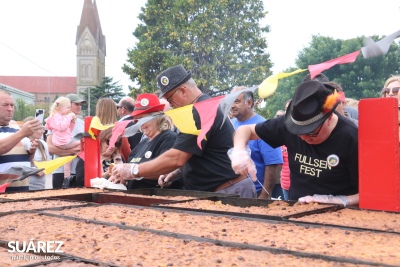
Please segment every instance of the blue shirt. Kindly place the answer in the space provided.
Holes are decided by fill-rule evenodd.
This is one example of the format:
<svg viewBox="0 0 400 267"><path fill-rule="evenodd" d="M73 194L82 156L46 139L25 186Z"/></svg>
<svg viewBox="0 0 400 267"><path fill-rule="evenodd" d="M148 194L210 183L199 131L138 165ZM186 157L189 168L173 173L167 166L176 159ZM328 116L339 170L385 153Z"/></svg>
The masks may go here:
<svg viewBox="0 0 400 267"><path fill-rule="evenodd" d="M268 165L279 164L283 164L282 151L280 147L274 149L262 140L258 139L259 140L250 140L248 144L251 150L251 157L256 166L257 174L257 178L262 185L264 183L264 179L265 167ZM242 125L256 124L257 123L266 121L267 120L258 114L252 117L245 121L240 122L235 118L231 120L235 130ZM255 183L256 191L260 191L262 188L260 184L256 181Z"/></svg>

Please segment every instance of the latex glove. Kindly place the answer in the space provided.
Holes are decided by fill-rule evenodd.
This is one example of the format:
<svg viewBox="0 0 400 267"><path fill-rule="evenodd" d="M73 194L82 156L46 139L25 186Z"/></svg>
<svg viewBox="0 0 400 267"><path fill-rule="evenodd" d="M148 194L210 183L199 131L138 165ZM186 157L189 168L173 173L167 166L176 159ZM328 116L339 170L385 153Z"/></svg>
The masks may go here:
<svg viewBox="0 0 400 267"><path fill-rule="evenodd" d="M176 169L178 170L173 171L168 174L164 175L160 175L158 180L158 184L163 188L165 187L169 187L176 178L181 174L181 170L180 169Z"/></svg>
<svg viewBox="0 0 400 267"><path fill-rule="evenodd" d="M251 156L251 151L249 147L246 147L246 150L242 149L232 148L228 150L228 155L231 161L232 168L236 174L249 174L253 181L257 181L257 179L256 175L257 171L255 165L250 156Z"/></svg>
<svg viewBox="0 0 400 267"><path fill-rule="evenodd" d="M111 178L110 176L109 181L116 183L118 182L122 182L125 180L131 180L135 179L132 173L132 170L133 164L116 164L112 169Z"/></svg>
<svg viewBox="0 0 400 267"><path fill-rule="evenodd" d="M325 195L321 195L315 194L312 196L307 196L299 198L299 200L298 201L302 203L309 203L313 202L322 203L337 204L342 205L346 207L347 205L347 201L345 197L346 196L341 196Z"/></svg>

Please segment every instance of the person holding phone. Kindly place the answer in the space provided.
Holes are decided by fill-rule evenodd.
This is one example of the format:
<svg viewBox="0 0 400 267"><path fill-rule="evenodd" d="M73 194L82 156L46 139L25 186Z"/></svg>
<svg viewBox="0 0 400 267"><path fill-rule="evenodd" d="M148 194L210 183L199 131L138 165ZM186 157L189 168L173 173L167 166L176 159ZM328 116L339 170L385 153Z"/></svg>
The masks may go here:
<svg viewBox="0 0 400 267"><path fill-rule="evenodd" d="M29 151L25 149L21 141L32 135L42 127L40 123L37 119L28 122L24 124L18 130L10 125L15 109L14 100L11 94L4 90L0 90L0 165L0 172L4 172L14 166L25 166L30 167L30 158L35 152L38 144L36 140L32 141ZM6 192L17 191L25 191L29 190L29 178L21 181L11 183L11 185L7 187ZM4 184L8 180L0 181L0 184Z"/></svg>

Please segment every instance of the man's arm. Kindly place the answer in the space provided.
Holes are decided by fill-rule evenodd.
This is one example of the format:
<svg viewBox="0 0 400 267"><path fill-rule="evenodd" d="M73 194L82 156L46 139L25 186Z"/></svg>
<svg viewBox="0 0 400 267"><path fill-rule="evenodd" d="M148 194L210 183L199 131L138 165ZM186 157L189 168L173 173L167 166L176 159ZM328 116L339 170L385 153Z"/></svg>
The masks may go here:
<svg viewBox="0 0 400 267"><path fill-rule="evenodd" d="M256 134L255 129L255 124L251 124L253 125L244 125L239 127L236 131L234 137L234 147L238 149L245 149L249 140L254 140L259 139L259 136Z"/></svg>
<svg viewBox="0 0 400 267"><path fill-rule="evenodd" d="M357 193L358 194L343 196L345 195L332 196L334 195L321 195L315 194L312 196L307 196L299 198L298 202L305 203L309 203L313 202L324 203L337 204L345 206L345 207L350 206L355 206L359 204L359 194Z"/></svg>
<svg viewBox="0 0 400 267"><path fill-rule="evenodd" d="M277 164L271 164L273 165L268 165L265 167L264 176L264 182L263 184L264 188L269 192L267 193L263 188L258 198L261 199L270 199L271 197L272 192L276 182L277 174L279 167L279 165Z"/></svg>
<svg viewBox="0 0 400 267"><path fill-rule="evenodd" d="M146 178L154 180L158 180L160 175L167 174L181 167L191 158L192 154L179 150L173 148L168 150L155 159L144 163L139 164L139 175Z"/></svg>
<svg viewBox="0 0 400 267"><path fill-rule="evenodd" d="M68 149L62 149L56 146L52 143L52 135L48 135L46 140L50 154L54 154L58 156L66 156L75 155L79 153L80 151L80 145L78 145L75 147Z"/></svg>
<svg viewBox="0 0 400 267"><path fill-rule="evenodd" d="M244 125L239 127L236 131L234 138L234 147L228 150L228 155L231 161L232 168L236 174L242 175L247 174L251 177L253 181L257 181L256 172L256 168L254 163L250 157L250 150L247 146L249 140L259 139L258 135L255 132L255 124L251 125Z"/></svg>
<svg viewBox="0 0 400 267"><path fill-rule="evenodd" d="M139 177L146 177L146 179L154 180L158 180L160 175L167 174L179 168L185 164L190 158L193 154L174 149L172 148L167 151L156 158L152 160L138 165L139 172L137 176L133 176L132 169L135 165L131 164L116 164L113 168L112 175L109 179L109 181L114 182L126 180L132 180Z"/></svg>
<svg viewBox="0 0 400 267"><path fill-rule="evenodd" d="M1 138L0 147L0 155L4 154L8 152L18 144L24 137L28 137L30 136L41 127L39 120L35 119L24 123L18 131L2 139Z"/></svg>

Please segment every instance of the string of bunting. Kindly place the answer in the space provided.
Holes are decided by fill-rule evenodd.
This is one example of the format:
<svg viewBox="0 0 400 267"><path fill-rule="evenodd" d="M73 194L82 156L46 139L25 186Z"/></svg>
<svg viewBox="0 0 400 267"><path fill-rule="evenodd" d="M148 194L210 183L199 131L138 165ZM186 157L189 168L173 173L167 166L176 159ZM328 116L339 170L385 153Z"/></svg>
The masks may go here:
<svg viewBox="0 0 400 267"><path fill-rule="evenodd" d="M206 139L207 134L214 123L218 107L224 115L224 122L232 105L239 94L248 91L254 92L258 88L258 95L262 98L266 98L275 93L280 79L285 78L305 71L308 69L298 69L289 73L280 72L277 74L269 76L259 85L253 86L240 91L220 96L204 101L171 110L165 112L171 119L180 132L197 136L197 145L202 149L201 141ZM341 64L354 63L361 52L365 59L385 55L396 38L400 37L400 30L399 30L376 42L369 37L365 39L364 44L365 46L358 50L353 52L325 62L307 66L310 73L311 79L322 72L336 65ZM158 115L143 118L135 121L134 125L126 128L131 121L126 121L116 122L115 125L102 125L98 117L93 117L89 130L89 135L94 139L96 138L93 133L92 129L103 130L113 127L112 134L110 141L110 148L115 147L115 143L120 136L128 137L137 133L142 125L153 118ZM200 118L201 129L197 129L193 115L195 109ZM60 158L56 163L57 167L61 161L64 165L66 160L72 160L71 156L64 159ZM46 165L42 165L38 168L46 168Z"/></svg>

